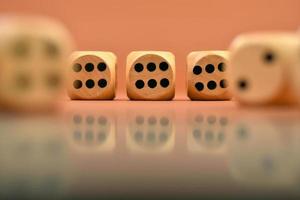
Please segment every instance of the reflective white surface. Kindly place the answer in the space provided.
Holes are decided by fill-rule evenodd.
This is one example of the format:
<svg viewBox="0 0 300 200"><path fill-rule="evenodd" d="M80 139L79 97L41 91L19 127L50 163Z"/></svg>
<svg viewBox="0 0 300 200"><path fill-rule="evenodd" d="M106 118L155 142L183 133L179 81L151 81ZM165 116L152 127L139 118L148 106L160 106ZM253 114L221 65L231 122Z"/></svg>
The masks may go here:
<svg viewBox="0 0 300 200"><path fill-rule="evenodd" d="M116 101L112 102L68 102L65 107L59 114L51 116L14 116L1 113L0 120L0 199L10 199L18 197L33 199L40 197L52 199L61 199L117 198L171 198L175 197L180 199L195 198L259 198L269 199L281 197L300 198L300 109L288 108L240 108L232 102L192 102L188 101L166 102L141 102Z"/></svg>

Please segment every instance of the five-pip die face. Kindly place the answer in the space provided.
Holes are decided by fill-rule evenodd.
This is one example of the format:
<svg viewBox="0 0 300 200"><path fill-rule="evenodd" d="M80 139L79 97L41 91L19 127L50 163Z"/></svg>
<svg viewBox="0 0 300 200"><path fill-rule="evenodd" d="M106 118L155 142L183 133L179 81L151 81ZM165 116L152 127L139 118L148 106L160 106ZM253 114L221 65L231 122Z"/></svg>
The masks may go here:
<svg viewBox="0 0 300 200"><path fill-rule="evenodd" d="M129 54L127 58L126 74L127 84L127 94L130 99L135 100L170 100L174 98L175 92L175 58L173 54L169 52L149 51L137 51Z"/></svg>
<svg viewBox="0 0 300 200"><path fill-rule="evenodd" d="M116 78L116 74L115 70L116 66L116 57L113 53L109 52L74 52L71 57L71 63L69 69L68 94L71 99L94 100L112 100L115 96Z"/></svg>
<svg viewBox="0 0 300 200"><path fill-rule="evenodd" d="M188 95L190 99L195 100L228 100L232 97L228 89L227 71L228 65L228 51L200 51L198 52L192 52L188 55L187 59L188 67L187 76L188 88Z"/></svg>

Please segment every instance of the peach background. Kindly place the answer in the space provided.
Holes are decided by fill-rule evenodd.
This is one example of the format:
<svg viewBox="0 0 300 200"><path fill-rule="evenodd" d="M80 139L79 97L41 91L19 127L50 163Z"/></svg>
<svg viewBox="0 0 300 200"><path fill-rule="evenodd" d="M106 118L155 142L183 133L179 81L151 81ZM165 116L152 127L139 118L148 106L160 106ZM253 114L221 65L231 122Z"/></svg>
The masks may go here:
<svg viewBox="0 0 300 200"><path fill-rule="evenodd" d="M68 0L0 0L0 13L6 13L39 14L52 16L63 21L73 34L79 50L107 50L115 52L119 58L118 65L118 98L125 98L125 60L128 53L133 50L166 50L171 51L176 55L177 69L177 98L184 98L186 94L185 83L186 55L193 50L226 49L235 35L246 31L279 29L296 30L300 24L300 0L294 0L182 0L86 0L82 1Z"/></svg>

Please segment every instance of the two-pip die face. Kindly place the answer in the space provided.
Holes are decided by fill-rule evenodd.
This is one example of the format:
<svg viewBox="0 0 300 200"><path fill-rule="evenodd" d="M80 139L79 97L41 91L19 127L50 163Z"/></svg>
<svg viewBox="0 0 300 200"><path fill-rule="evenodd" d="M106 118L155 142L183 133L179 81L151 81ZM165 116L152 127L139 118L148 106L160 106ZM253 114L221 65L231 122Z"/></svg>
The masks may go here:
<svg viewBox="0 0 300 200"><path fill-rule="evenodd" d="M62 93L64 88L65 72L64 67L67 63L67 59L73 47L72 40L67 30L59 23L47 18L21 17L6 16L0 19L0 103L3 108L16 111L47 111L51 110L55 107L57 98Z"/></svg>
<svg viewBox="0 0 300 200"><path fill-rule="evenodd" d="M292 33L255 33L251 34L247 34L237 37L231 45L230 74L231 85L232 91L237 100L244 104L253 104L257 105L274 104L291 104L296 102L296 92L293 90L295 82L292 81L294 76L293 70L299 71L299 53L300 39L299 35Z"/></svg>
<svg viewBox="0 0 300 200"><path fill-rule="evenodd" d="M135 100L170 100L174 98L175 94L175 58L173 54L169 52L155 51L136 51L129 54L127 58L126 72L127 86L127 94L130 99Z"/></svg>
<svg viewBox="0 0 300 200"><path fill-rule="evenodd" d="M71 63L69 69L68 92L70 98L73 99L96 100L109 100L114 99L115 95L116 85L116 64L117 60L115 55L110 52L88 51L80 51L74 52L71 56Z"/></svg>
<svg viewBox="0 0 300 200"><path fill-rule="evenodd" d="M227 75L226 71L228 67L228 57L229 55L227 51L200 51L196 52L192 52L188 55L187 60L188 67L187 74L187 85L188 95L190 99L195 100L229 100L232 96L228 89L228 84Z"/></svg>

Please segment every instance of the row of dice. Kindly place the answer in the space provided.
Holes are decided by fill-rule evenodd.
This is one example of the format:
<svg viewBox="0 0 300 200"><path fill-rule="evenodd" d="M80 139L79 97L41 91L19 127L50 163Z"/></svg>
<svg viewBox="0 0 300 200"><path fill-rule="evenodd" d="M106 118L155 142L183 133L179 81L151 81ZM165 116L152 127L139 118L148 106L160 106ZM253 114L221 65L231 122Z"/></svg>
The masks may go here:
<svg viewBox="0 0 300 200"><path fill-rule="evenodd" d="M68 58L73 49L73 43L70 35L61 24L49 19L39 18L27 18L9 17L0 19L0 106L6 108L38 110L43 109L50 109L62 90L66 87L63 83L67 80L68 93L71 99L94 100L109 100L115 98L116 82L116 57L112 52L84 51L73 53L69 62ZM247 34L239 36L235 39L228 51L200 51L190 53L187 57L187 94L191 100L228 100L233 97L242 103L251 104L290 104L298 102L300 86L300 73L298 69L300 65L300 37L298 33L263 33ZM127 58L126 71L126 85L128 97L133 100L170 100L174 98L175 92L175 57L171 52L151 51L137 51L129 54ZM65 72L68 68L67 78Z"/></svg>
<svg viewBox="0 0 300 200"><path fill-rule="evenodd" d="M170 100L174 98L175 92L175 58L173 54L169 52L155 51L136 51L129 54L127 58L126 75L127 94L130 99L135 100ZM71 57L71 62L69 70L68 92L71 99L104 99L109 100L115 98L116 80L116 56L110 52L86 52L82 51L73 53ZM229 100L231 96L227 86L228 86L226 73L226 69L228 65L228 51L200 51L198 52L193 52L188 55L188 71L187 75L188 83L188 96L193 100Z"/></svg>
<svg viewBox="0 0 300 200"><path fill-rule="evenodd" d="M126 73L126 85L128 97L133 100L170 100L174 98L175 92L175 58L173 54L169 52L155 51L136 51L129 54L127 58ZM104 99L108 100L115 98L116 78L116 56L110 52L86 52L85 51L72 53L69 71L68 92L71 99ZM205 52L193 52L188 55L188 96L192 99L197 100L227 100L231 98L227 88L227 84L226 71L228 52L224 51L209 51Z"/></svg>

